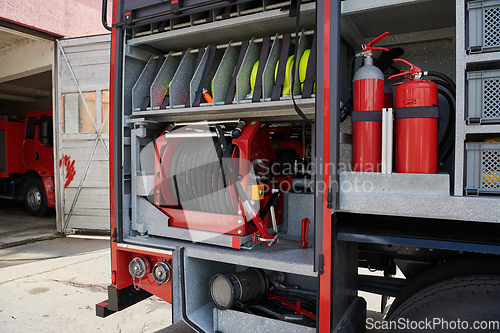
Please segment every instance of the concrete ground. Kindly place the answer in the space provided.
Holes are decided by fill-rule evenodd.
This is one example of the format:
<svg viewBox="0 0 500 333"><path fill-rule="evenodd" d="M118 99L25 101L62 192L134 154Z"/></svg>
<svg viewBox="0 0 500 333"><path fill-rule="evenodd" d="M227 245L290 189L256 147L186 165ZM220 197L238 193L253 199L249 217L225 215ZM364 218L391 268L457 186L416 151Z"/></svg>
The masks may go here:
<svg viewBox="0 0 500 333"><path fill-rule="evenodd" d="M9 333L24 332L51 333L56 331L87 332L119 332L125 333L148 332L165 333L194 332L184 325L171 325L171 305L154 296L106 318L100 318L95 315L95 304L107 299L107 287L110 283L110 261L109 238L100 236L70 236L65 238L58 238L0 250L0 293L2 297L0 304L0 331ZM362 294L368 300L369 317L381 319L381 315L378 311L380 297L368 294Z"/></svg>
<svg viewBox="0 0 500 333"><path fill-rule="evenodd" d="M107 287L110 283L110 261L109 238L101 236L71 236L61 239L55 229L55 214L40 218L28 215L22 204L0 199L0 296L0 332L7 332L11 333L33 331L40 333L60 331L83 332L128 332L185 333L194 332L184 324L171 325L171 305L154 296L104 319L95 316L95 304L107 299ZM360 293L368 302L368 317L381 321L380 304L380 296L364 293ZM371 333L379 332L371 330L366 332ZM359 271L364 275L368 271Z"/></svg>
<svg viewBox="0 0 500 333"><path fill-rule="evenodd" d="M23 202L17 202L0 198L0 249L11 246L23 244L30 242L49 238L57 235L56 229L55 214L54 212L44 217L33 217L26 212Z"/></svg>
<svg viewBox="0 0 500 333"><path fill-rule="evenodd" d="M95 304L107 299L107 287L110 283L110 263L109 240L102 237L95 239L72 237L66 237L0 250L0 293L2 297L0 304L0 332L26 332L49 333L56 332L131 332L158 332L171 324L171 306L155 296L104 319L95 316Z"/></svg>

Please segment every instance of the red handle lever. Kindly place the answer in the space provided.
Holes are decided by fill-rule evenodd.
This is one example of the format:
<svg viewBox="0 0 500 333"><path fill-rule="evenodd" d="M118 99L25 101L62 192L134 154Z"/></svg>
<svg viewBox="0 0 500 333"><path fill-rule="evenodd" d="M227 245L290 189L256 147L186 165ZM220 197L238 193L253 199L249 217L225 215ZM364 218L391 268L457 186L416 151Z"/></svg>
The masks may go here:
<svg viewBox="0 0 500 333"><path fill-rule="evenodd" d="M402 70L401 73L396 74L389 77L388 80L390 80L396 77L404 76L418 73L422 71L421 68L418 67L404 59L397 58L392 61L396 62L400 62L406 64L411 67L407 70Z"/></svg>
<svg viewBox="0 0 500 333"><path fill-rule="evenodd" d="M381 40L386 37L391 33L388 32L386 32L369 42L365 45L363 45L363 51L369 51L380 50L389 51L389 49L382 47L375 47L374 44L375 44Z"/></svg>
<svg viewBox="0 0 500 333"><path fill-rule="evenodd" d="M307 248L309 244L308 244L307 240L309 224L310 224L310 220L308 218L304 218L302 221L301 232L301 240L302 244L301 248Z"/></svg>

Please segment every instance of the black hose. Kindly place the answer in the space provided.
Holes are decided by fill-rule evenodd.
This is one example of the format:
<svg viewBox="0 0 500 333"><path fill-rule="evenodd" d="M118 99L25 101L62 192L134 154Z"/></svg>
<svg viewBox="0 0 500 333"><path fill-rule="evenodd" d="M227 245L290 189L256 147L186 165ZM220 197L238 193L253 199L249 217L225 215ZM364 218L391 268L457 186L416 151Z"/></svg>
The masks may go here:
<svg viewBox="0 0 500 333"><path fill-rule="evenodd" d="M226 139L220 125L216 125L215 128L220 142L222 146L222 150L225 158L223 159L227 168L229 174L236 189L237 193L243 203L249 200L241 185L239 181L233 161L229 151Z"/></svg>
<svg viewBox="0 0 500 333"><path fill-rule="evenodd" d="M455 100L456 98L456 97L453 93L453 88L447 83L443 81L439 80L429 80L432 82L437 83L435 84L439 85L448 90L453 97Z"/></svg>
<svg viewBox="0 0 500 333"><path fill-rule="evenodd" d="M208 177L207 172L209 161L210 154L214 148L213 142L209 141L206 148L201 161L201 170L198 181L200 185L201 193L201 197L208 212L211 212L213 205L208 195L208 190L206 180Z"/></svg>
<svg viewBox="0 0 500 333"><path fill-rule="evenodd" d="M207 179L206 181L207 187L211 194L210 197L213 204L212 207L213 207L212 212L217 213L222 213L218 195L214 192L214 188L218 187L218 179L215 178L215 170L218 166L217 151L215 146L214 149L211 149L210 159L210 163L208 164L207 173Z"/></svg>
<svg viewBox="0 0 500 333"><path fill-rule="evenodd" d="M456 96L456 85L449 77L444 74L438 72L432 71L428 71L426 72L427 76L433 76L438 77L444 80L452 89L452 91L451 91L453 96Z"/></svg>
<svg viewBox="0 0 500 333"><path fill-rule="evenodd" d="M224 214L233 214L235 213L231 199L231 194L229 190L229 185L228 172L223 162L223 152L219 144L218 157L220 162L218 170L219 172L219 190L221 194L221 204ZM228 147L229 155L231 150ZM232 161L232 156L231 159Z"/></svg>
<svg viewBox="0 0 500 333"><path fill-rule="evenodd" d="M181 174L182 166L183 155L181 155L184 146L186 143L184 140L177 148L171 160L172 161L171 168L171 175L174 176L175 174L176 185L180 200L178 204L184 208L184 204L187 200L185 196L185 186L183 178Z"/></svg>
<svg viewBox="0 0 500 333"><path fill-rule="evenodd" d="M212 196L214 199L217 213L222 213L224 212L222 204L223 204L222 199L220 196L218 191L219 187L219 181L220 181L219 177L220 161L219 157L220 153L220 149L219 145L217 145L214 150L215 154L214 156L215 160L212 164L211 167L211 180Z"/></svg>
<svg viewBox="0 0 500 333"><path fill-rule="evenodd" d="M170 174L172 191L177 195L179 203L183 209L188 210L225 214L235 214L234 199L229 187L228 172L224 173L220 161L223 154L221 146L218 144L214 146L213 140L204 141L193 138L189 138L180 143L170 160Z"/></svg>
<svg viewBox="0 0 500 333"><path fill-rule="evenodd" d="M278 313L259 305L251 305L246 308L249 310L256 310L266 314L274 318L281 320L285 320L285 316L282 314ZM252 312L252 314L256 314L254 313Z"/></svg>
<svg viewBox="0 0 500 333"><path fill-rule="evenodd" d="M444 91L438 88L438 93L442 95L446 99L449 106L449 114L447 127L444 134L442 139L438 147L438 156L441 156L443 153L445 148L449 145L450 141L453 141L455 133L455 109L454 104L450 96ZM438 160L438 165L445 161Z"/></svg>
<svg viewBox="0 0 500 333"><path fill-rule="evenodd" d="M185 140L181 153L181 163L177 165L177 174L181 176L179 177L181 181L181 189L182 196L184 200L182 204L183 208L189 210L193 210L193 208L189 191L190 184L188 178L188 165L190 154L189 156L189 151L190 139Z"/></svg>
<svg viewBox="0 0 500 333"><path fill-rule="evenodd" d="M197 192L196 177L195 175L196 171L195 167L198 156L199 148L199 144L197 144L196 140L191 140L189 147L189 156L187 160L186 178L188 181L188 191L190 202L194 208L194 210L203 211L203 210L198 199Z"/></svg>
<svg viewBox="0 0 500 333"><path fill-rule="evenodd" d="M214 169L214 180L217 184L215 188L217 192L213 195L217 195L219 199L220 209L223 214L229 214L229 211L227 203L227 195L225 191L225 184L226 182L224 178L223 166L222 162L223 152L219 144L217 147L217 155L218 161Z"/></svg>
<svg viewBox="0 0 500 333"><path fill-rule="evenodd" d="M454 144L453 146L454 141L454 139L450 145L448 145L447 150L446 148L444 154L441 158L437 158L442 161L438 163L438 168L441 168L447 160L453 151L454 149Z"/></svg>
<svg viewBox="0 0 500 333"><path fill-rule="evenodd" d="M203 192L200 179L202 170L202 164L204 156L206 144L206 139L202 144L195 147L196 151L195 158L192 165L193 168L191 173L193 182L194 182L196 200L199 206L201 211L207 212L208 210L203 199Z"/></svg>

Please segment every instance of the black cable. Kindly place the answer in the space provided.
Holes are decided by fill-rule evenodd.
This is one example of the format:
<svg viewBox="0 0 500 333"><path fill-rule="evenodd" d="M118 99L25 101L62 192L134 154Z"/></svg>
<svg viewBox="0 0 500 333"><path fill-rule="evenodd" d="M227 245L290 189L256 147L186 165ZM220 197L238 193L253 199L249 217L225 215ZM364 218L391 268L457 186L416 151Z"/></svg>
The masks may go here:
<svg viewBox="0 0 500 333"><path fill-rule="evenodd" d="M280 320L285 320L284 315L273 311L262 306L258 305L251 305L246 308L251 311L252 309L257 310L268 315Z"/></svg>

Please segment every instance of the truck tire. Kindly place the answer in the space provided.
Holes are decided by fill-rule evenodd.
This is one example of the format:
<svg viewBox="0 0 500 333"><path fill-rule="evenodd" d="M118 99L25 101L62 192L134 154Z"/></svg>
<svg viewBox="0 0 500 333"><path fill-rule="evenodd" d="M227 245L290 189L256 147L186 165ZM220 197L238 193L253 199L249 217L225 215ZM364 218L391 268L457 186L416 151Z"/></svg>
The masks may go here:
<svg viewBox="0 0 500 333"><path fill-rule="evenodd" d="M470 258L451 261L436 266L419 275L410 282L395 299L385 317L390 318L393 313L408 299L418 292L429 286L442 281L464 276L477 275L500 275L500 260L496 258Z"/></svg>
<svg viewBox="0 0 500 333"><path fill-rule="evenodd" d="M26 209L31 215L36 216L43 216L47 211L47 200L45 190L42 182L38 179L29 180L25 189L25 196L24 200Z"/></svg>
<svg viewBox="0 0 500 333"><path fill-rule="evenodd" d="M462 332L500 332L500 276L494 275L476 275L455 278L437 283L415 294L396 310L386 323L387 327L383 332L411 332L415 331L454 332L458 330ZM475 327L476 324L486 326ZM414 325L423 325L418 327Z"/></svg>

